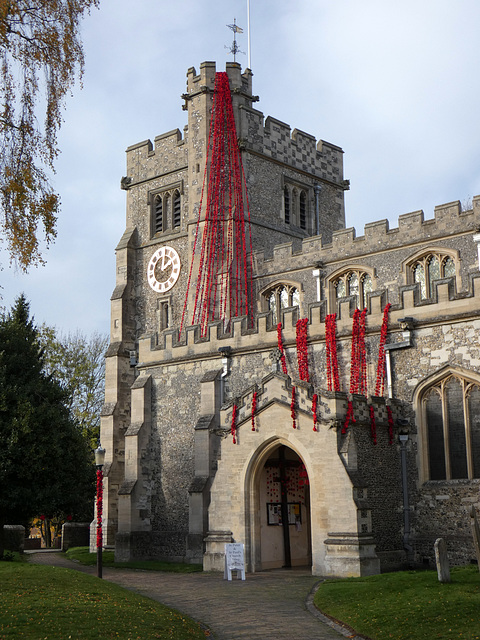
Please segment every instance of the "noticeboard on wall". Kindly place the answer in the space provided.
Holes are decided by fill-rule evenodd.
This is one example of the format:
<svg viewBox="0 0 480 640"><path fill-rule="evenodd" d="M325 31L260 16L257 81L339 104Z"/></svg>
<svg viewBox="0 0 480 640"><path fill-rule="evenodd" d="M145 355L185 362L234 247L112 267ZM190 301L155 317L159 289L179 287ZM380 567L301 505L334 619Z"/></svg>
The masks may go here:
<svg viewBox="0 0 480 640"><path fill-rule="evenodd" d="M270 526L277 526L282 525L282 505L279 501L278 503L267 503L267 524ZM301 502L293 502L288 504L288 521L289 525L301 524Z"/></svg>

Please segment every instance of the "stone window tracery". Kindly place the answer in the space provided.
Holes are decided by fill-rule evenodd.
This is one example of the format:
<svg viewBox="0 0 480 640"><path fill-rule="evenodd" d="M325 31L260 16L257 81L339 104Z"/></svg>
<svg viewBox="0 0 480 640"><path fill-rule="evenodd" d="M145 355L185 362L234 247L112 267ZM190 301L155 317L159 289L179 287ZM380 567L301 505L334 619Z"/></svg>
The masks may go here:
<svg viewBox="0 0 480 640"><path fill-rule="evenodd" d="M264 299L266 302L266 308L272 312L273 320L275 323L282 322L281 311L286 308L300 305L300 294L297 287L289 284L285 284L281 283L268 290L264 295Z"/></svg>
<svg viewBox="0 0 480 640"><path fill-rule="evenodd" d="M411 283L418 283L420 286L420 293L421 299L427 299L433 297L434 293L434 282L442 278L453 277L456 275L456 265L452 256L442 253L430 252L418 258L417 258L408 265L409 269L409 278Z"/></svg>
<svg viewBox="0 0 480 640"><path fill-rule="evenodd" d="M349 269L342 274L334 278L331 282L334 289L336 299L352 296L356 297L356 307L362 309L367 306L367 294L373 291L373 283L372 276L368 273L362 270L353 269Z"/></svg>
<svg viewBox="0 0 480 640"><path fill-rule="evenodd" d="M422 435L425 452L424 461L426 468L425 479L434 480L468 479L480 478L480 384L457 374L447 374L445 377L431 385L422 393L421 402L423 429Z"/></svg>

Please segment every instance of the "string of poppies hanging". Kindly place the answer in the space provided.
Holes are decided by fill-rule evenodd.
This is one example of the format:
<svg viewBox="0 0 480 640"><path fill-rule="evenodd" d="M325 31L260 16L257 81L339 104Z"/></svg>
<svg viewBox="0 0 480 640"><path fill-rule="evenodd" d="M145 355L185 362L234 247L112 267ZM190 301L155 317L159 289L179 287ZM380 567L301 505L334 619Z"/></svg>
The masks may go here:
<svg viewBox="0 0 480 640"><path fill-rule="evenodd" d="M317 407L318 403L318 395L314 392L312 399L312 404L313 424L313 431L318 431L317 425L318 423Z"/></svg>
<svg viewBox="0 0 480 640"><path fill-rule="evenodd" d="M307 334L308 318L303 319L299 319L296 324L296 343L297 355L298 371L300 380L309 381L308 353L307 348Z"/></svg>
<svg viewBox="0 0 480 640"><path fill-rule="evenodd" d="M277 324L277 340L278 348L280 352L280 359L282 368L282 372L286 375L288 375L287 371L285 351L283 343L282 334L282 324L281 322Z"/></svg>
<svg viewBox="0 0 480 640"><path fill-rule="evenodd" d="M251 423L252 425L251 430L254 431L256 430L255 421L257 405L257 391L254 391L252 399L251 418Z"/></svg>
<svg viewBox="0 0 480 640"><path fill-rule="evenodd" d="M237 434L237 429L236 422L238 409L236 404L233 404L232 412L231 427L231 432L233 444L237 444L236 432Z"/></svg>
<svg viewBox="0 0 480 640"><path fill-rule="evenodd" d="M208 322L219 319L227 322L234 317L245 316L249 317L249 326L253 326L253 301L250 214L244 173L238 144L228 76L226 72L217 72L215 78L215 83L204 178L189 275L180 331L184 325L190 285L195 280L196 286L191 323L200 325L201 336L206 336ZM202 239L200 258L196 257L196 250L200 235ZM204 188L208 172L208 186L206 192L206 206L204 202ZM192 278L194 266L199 269L196 278Z"/></svg>
<svg viewBox="0 0 480 640"><path fill-rule="evenodd" d="M365 338L365 326L366 308L361 312L357 309L355 309L352 328L351 357L350 382L350 393L353 394L367 395L366 357Z"/></svg>
<svg viewBox="0 0 480 640"><path fill-rule="evenodd" d="M336 314L330 314L326 316L325 323L326 349L327 377L327 387L329 391L339 391L340 387L337 352L336 335Z"/></svg>
<svg viewBox="0 0 480 640"><path fill-rule="evenodd" d="M379 348L377 370L376 375L375 396L383 396L384 392L385 374L386 367L385 358L385 346L388 328L388 316L391 305L389 302L384 309L381 330Z"/></svg>
<svg viewBox="0 0 480 640"><path fill-rule="evenodd" d="M352 331L350 377L350 383L349 390L351 395L358 394L367 397L367 372L365 339L367 308L360 311L356 309L353 316ZM328 314L325 321L327 375L328 390L340 391L336 336L336 314ZM301 319L296 322L296 340L298 371L299 379L310 382L308 362L308 319ZM385 346L388 328L388 317L391 304L387 304L384 309L381 330L377 368L375 395L383 395L384 389L385 367ZM287 375L286 355L282 335L282 323L277 323L277 341L283 373ZM352 400L347 401L347 411L341 433L345 435L350 424L356 422ZM297 429L297 408L296 387L292 385L290 408L293 428ZM369 404L370 431L373 443L377 445L377 433L374 406ZM313 420L313 431L318 431L318 395L313 393L311 409ZM252 431L255 431L255 418L257 406L257 391L253 392L251 415ZM391 409L387 404L387 409L389 436L389 443L393 444L393 417ZM233 408L231 431L234 444L236 443L236 426L237 408L235 404Z"/></svg>

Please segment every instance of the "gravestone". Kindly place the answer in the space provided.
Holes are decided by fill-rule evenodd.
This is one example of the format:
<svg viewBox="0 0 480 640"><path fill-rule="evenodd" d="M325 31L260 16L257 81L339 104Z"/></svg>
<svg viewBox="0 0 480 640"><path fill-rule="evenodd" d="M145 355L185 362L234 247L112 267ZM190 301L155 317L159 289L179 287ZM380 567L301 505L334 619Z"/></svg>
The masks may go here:
<svg viewBox="0 0 480 640"><path fill-rule="evenodd" d="M446 546L445 542L443 538L438 538L435 542L434 546L436 563L437 568L438 580L443 583L448 583L451 581L450 574L449 565Z"/></svg>
<svg viewBox="0 0 480 640"><path fill-rule="evenodd" d="M479 572L480 570L480 526L477 517L476 511L474 506L472 505L470 513L471 519L472 532L473 536L474 544Z"/></svg>

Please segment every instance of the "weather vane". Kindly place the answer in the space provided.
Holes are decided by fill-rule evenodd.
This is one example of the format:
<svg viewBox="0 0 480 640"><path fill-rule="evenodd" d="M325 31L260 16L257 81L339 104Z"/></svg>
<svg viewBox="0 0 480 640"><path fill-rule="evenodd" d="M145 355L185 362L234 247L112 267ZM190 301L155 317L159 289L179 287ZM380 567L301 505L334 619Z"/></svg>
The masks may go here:
<svg viewBox="0 0 480 640"><path fill-rule="evenodd" d="M236 25L236 18L234 18L234 23L226 25L229 29L233 30L234 36L233 42L230 48L225 45L225 47L234 57L234 62L236 62L236 53L246 53L241 51L238 46L236 40L236 33L243 33L243 28Z"/></svg>

